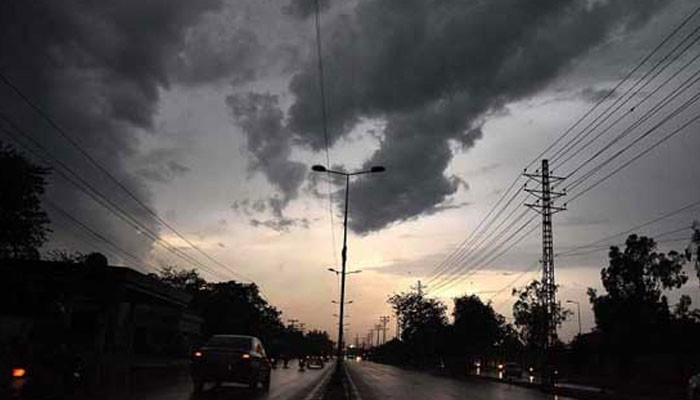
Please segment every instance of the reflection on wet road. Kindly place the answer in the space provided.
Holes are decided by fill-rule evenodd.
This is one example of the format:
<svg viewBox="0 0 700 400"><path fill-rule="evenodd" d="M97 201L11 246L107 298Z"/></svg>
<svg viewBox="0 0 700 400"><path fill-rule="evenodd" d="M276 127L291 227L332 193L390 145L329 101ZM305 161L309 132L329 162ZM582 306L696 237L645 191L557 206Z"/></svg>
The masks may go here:
<svg viewBox="0 0 700 400"><path fill-rule="evenodd" d="M366 362L357 363L351 362L346 364L352 379L363 400L379 400L394 399L417 400L421 399L446 400L542 400L555 398L547 394L540 391L507 384L476 379L464 381L434 376L424 373L405 370L390 366ZM572 400L567 398L559 396L557 400Z"/></svg>
<svg viewBox="0 0 700 400"><path fill-rule="evenodd" d="M328 363L323 370L314 369L301 372L296 368L285 369L281 368L273 370L270 391L266 393L260 389L256 391L252 391L242 386L231 384L224 384L219 387L215 387L211 384L207 385L201 394L194 395L192 384L188 373L183 372L179 374L172 381L162 385L155 389L130 395L130 399L145 400L212 400L233 399L306 400L311 392L320 384L321 380L327 377L332 369L332 363Z"/></svg>

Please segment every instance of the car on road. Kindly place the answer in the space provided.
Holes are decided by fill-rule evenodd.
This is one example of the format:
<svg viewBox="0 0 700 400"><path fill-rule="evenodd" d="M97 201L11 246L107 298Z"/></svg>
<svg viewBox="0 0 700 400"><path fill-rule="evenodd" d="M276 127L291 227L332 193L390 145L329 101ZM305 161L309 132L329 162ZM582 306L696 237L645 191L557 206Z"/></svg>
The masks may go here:
<svg viewBox="0 0 700 400"><path fill-rule="evenodd" d="M253 389L257 389L260 383L264 390L269 390L270 384L272 367L261 341L257 337L242 335L213 335L202 347L197 349L192 353L191 364L191 374L195 392L201 392L206 382L213 382L217 384L224 382L230 382L244 384Z"/></svg>
<svg viewBox="0 0 700 400"><path fill-rule="evenodd" d="M322 369L324 366L324 362L322 358L317 356L309 356L311 357L307 357L307 361L306 361L308 370L309 369Z"/></svg>

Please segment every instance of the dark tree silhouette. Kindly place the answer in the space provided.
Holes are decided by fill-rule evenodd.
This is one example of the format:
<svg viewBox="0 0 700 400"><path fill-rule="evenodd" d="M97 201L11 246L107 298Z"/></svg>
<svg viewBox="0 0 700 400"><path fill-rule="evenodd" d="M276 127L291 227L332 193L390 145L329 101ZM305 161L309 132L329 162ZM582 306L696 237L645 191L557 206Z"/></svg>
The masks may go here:
<svg viewBox="0 0 700 400"><path fill-rule="evenodd" d="M483 303L477 295L465 295L454 300L452 335L454 335L456 345L455 350L461 355L473 358L487 354L504 341L506 333L505 324L505 318L495 312L490 304Z"/></svg>
<svg viewBox="0 0 700 400"><path fill-rule="evenodd" d="M400 317L401 338L408 346L413 354L415 361L420 363L431 362L438 355L438 351L441 346L447 324L446 306L438 300L427 298L416 292L393 294L388 300L394 311Z"/></svg>
<svg viewBox="0 0 700 400"><path fill-rule="evenodd" d="M693 232L691 239L691 243L686 250L686 255L688 260L692 262L694 258L694 267L699 284L700 282L700 221L695 221L692 226Z"/></svg>
<svg viewBox="0 0 700 400"><path fill-rule="evenodd" d="M538 349L542 349L546 343L547 337L547 313L543 303L544 295L544 285L539 281L535 280L522 289L513 289L513 295L519 297L513 306L514 325L519 329L522 338L528 346ZM556 303L552 317L557 325L561 325L571 313L569 310L563 309L559 303Z"/></svg>
<svg viewBox="0 0 700 400"><path fill-rule="evenodd" d="M630 342L629 337L640 337L640 331L653 325L662 324L669 320L670 314L667 299L663 294L663 290L680 288L688 279L682 269L685 258L673 250L668 255L655 252L656 244L652 238L630 235L626 242L626 247L623 252L616 246L611 247L609 254L609 266L601 271L602 282L607 294L598 295L594 289L589 288L589 295L593 308L597 327L613 341L612 345L619 348Z"/></svg>
<svg viewBox="0 0 700 400"><path fill-rule="evenodd" d="M44 244L50 231L48 227L49 219L41 207L41 196L44 192L46 182L45 177L48 173L48 169L35 165L7 145L0 143L0 208L0 258L39 259L38 249Z"/></svg>
<svg viewBox="0 0 700 400"><path fill-rule="evenodd" d="M207 288L207 281L200 276L196 269L185 270L181 270L173 266L162 267L158 275L153 274L153 276L172 287L183 290L191 294L196 295L198 292Z"/></svg>

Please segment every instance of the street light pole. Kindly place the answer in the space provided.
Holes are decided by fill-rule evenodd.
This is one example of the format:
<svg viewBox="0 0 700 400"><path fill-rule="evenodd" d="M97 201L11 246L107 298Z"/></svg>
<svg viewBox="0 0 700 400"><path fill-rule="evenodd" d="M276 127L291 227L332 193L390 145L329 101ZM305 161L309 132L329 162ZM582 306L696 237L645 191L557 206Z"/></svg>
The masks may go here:
<svg viewBox="0 0 700 400"><path fill-rule="evenodd" d="M579 337L582 333L581 316L580 306L580 304L578 301L568 300L565 302L575 304L577 305L577 314L579 333Z"/></svg>
<svg viewBox="0 0 700 400"><path fill-rule="evenodd" d="M344 319L345 286L346 280L347 245L347 224L349 200L349 182L350 176L346 175L345 205L344 210L344 232L343 245L341 253L341 258L342 262L341 269L341 285L339 318L340 324L338 336L339 337L338 342L337 354L338 360L341 360L343 355L343 331L342 327Z"/></svg>
<svg viewBox="0 0 700 400"><path fill-rule="evenodd" d="M339 324L337 349L338 367L342 361L343 355L343 327L345 296L345 289L347 254L347 236L349 197L349 189L350 177L363 174L384 172L386 168L379 166L372 167L368 170L364 170L351 173L331 170L321 165L313 165L312 170L316 172L325 172L332 174L340 175L345 177L346 184L345 197L344 218L343 229L344 227L343 244L341 255L342 262L340 276L341 274L341 288L339 310Z"/></svg>

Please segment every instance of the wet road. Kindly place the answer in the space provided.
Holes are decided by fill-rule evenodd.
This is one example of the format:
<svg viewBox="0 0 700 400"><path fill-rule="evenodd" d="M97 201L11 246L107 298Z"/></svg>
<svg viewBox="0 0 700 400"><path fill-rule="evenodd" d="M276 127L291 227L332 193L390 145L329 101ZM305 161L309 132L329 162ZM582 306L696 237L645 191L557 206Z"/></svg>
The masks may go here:
<svg viewBox="0 0 700 400"><path fill-rule="evenodd" d="M534 389L477 379L463 381L440 377L418 372L409 371L390 366L368 362L346 362L352 382L356 388L361 400L377 400L396 399L417 400L421 399L444 400L539 400L553 399L555 397ZM557 400L573 400L559 396Z"/></svg>
<svg viewBox="0 0 700 400"><path fill-rule="evenodd" d="M141 400L217 400L230 399L309 400L316 399L314 395L323 380L327 379L332 369L332 363L328 363L323 370L312 369L301 373L296 367L287 369L279 368L273 371L270 390L268 393L261 390L252 391L244 387L233 384L224 384L220 387L214 387L209 383L202 393L194 396L192 384L188 373L180 373L169 382L165 382L156 389L146 390L139 393L134 393L129 396L130 399Z"/></svg>

